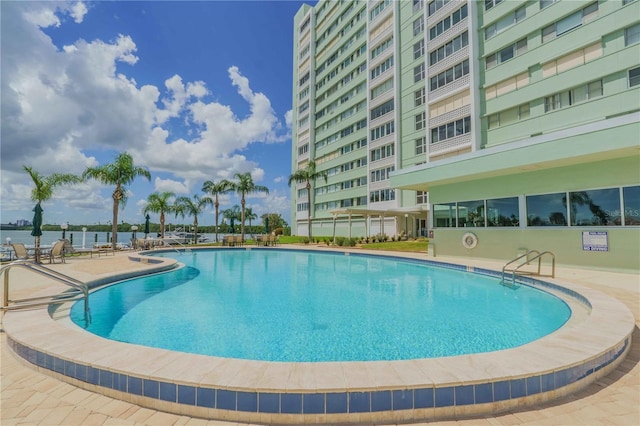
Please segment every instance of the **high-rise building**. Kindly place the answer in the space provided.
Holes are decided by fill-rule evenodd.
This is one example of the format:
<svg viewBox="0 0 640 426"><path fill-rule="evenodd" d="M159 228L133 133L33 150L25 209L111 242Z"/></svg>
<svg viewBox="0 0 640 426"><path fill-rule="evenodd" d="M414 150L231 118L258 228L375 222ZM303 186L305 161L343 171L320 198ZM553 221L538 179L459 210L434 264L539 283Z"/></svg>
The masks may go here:
<svg viewBox="0 0 640 426"><path fill-rule="evenodd" d="M414 0L342 1L320 0L315 7L304 5L294 18L293 146L292 170L304 169L312 160L325 176L311 182L311 195L304 183L292 186L292 233L306 236L309 216L312 220L314 235L429 235L432 253L508 260L530 250L553 252L557 263L640 270L640 1L501 1Z"/></svg>

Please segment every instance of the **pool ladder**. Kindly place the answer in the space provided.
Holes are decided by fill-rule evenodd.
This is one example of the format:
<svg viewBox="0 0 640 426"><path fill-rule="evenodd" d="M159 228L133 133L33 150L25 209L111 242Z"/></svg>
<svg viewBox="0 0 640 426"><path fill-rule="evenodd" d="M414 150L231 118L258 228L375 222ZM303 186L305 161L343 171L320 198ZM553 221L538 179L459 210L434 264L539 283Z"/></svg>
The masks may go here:
<svg viewBox="0 0 640 426"><path fill-rule="evenodd" d="M181 243L175 239L169 238L164 238L172 241L176 244L174 245L179 245L184 251L185 255L187 253L191 253L191 248ZM180 252L178 248L172 247L179 255Z"/></svg>
<svg viewBox="0 0 640 426"><path fill-rule="evenodd" d="M0 275L4 275L4 287L3 302L1 308L2 311L22 309L40 306L63 303L64 302L84 299L84 312L86 321L90 319L89 300L89 294L88 287L85 283L39 264L28 260L17 260L0 268ZM59 294L37 297L12 300L9 298L10 270L14 268L21 268L48 278L72 288Z"/></svg>
<svg viewBox="0 0 640 426"><path fill-rule="evenodd" d="M505 284L505 273L511 273L511 280L510 285L515 285L516 275L531 275L551 277L555 277L555 255L549 251L540 252L537 250L530 250L525 253L513 259L505 264L502 269L501 280L501 284ZM541 275L541 266L542 258L546 255L551 257L551 275ZM530 264L537 259L537 271L526 271L519 269ZM507 267L524 258L525 260L510 269Z"/></svg>

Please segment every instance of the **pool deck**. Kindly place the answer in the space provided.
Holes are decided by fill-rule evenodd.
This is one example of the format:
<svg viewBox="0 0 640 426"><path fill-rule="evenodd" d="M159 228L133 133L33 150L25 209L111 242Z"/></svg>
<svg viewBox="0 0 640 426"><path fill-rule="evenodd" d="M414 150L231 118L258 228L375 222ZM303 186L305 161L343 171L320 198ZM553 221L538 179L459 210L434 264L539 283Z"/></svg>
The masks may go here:
<svg viewBox="0 0 640 426"><path fill-rule="evenodd" d="M640 357L640 275L557 267L555 280L570 288L572 283L578 287L593 289L606 294L626 305L636 319L631 348L625 360L606 376L599 378L587 387L561 399L521 409L511 409L505 412L489 416L484 415L466 420L439 421L429 423L475 425L489 424L496 425L531 424L630 425L640 424L640 368L638 364ZM0 419L3 426L11 424L75 425L94 424L168 424L212 424L225 425L246 423L210 421L158 411L82 389L40 372L15 355L7 346L7 339L3 327L2 338ZM51 265L51 268L84 281L104 280L115 273L141 272L154 266L149 264L130 261L127 256L131 253L119 253L114 256L95 258L78 257L67 259L67 263ZM51 291L59 291L60 287L42 278L19 279L22 271L14 270L12 276L21 283L10 291L12 298L20 298ZM432 261L459 263L500 271L502 263L470 259L443 258L439 256ZM426 254L413 254L407 256L424 259Z"/></svg>

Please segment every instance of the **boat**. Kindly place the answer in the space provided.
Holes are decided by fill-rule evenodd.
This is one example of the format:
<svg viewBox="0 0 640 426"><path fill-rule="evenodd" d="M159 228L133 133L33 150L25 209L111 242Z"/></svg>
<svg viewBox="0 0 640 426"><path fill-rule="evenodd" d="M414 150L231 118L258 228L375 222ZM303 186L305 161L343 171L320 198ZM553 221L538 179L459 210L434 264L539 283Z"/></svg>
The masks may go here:
<svg viewBox="0 0 640 426"><path fill-rule="evenodd" d="M164 241L170 245L183 244L192 244L194 239L194 233L183 231L179 229L178 230L169 232L165 232ZM209 240L207 237L199 233L197 243L203 243Z"/></svg>

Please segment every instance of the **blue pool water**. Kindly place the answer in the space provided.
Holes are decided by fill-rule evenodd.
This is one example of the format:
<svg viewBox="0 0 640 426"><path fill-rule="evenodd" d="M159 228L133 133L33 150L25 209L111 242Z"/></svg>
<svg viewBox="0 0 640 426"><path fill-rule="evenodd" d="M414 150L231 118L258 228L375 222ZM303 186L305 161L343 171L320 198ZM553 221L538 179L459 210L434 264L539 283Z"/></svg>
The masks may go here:
<svg viewBox="0 0 640 426"><path fill-rule="evenodd" d="M197 250L179 255L175 252L160 254L169 257L177 257L186 267L167 273L129 280L96 291L89 296L92 320L88 326L84 323L83 304L78 302L72 309L72 321L93 333L114 340L179 351L234 358L292 362L398 360L448 356L493 351L519 346L545 336L562 326L570 316L570 309L562 300L542 291L525 286L511 288L500 285L497 279L476 274L429 266L419 262L373 256L284 250Z"/></svg>

